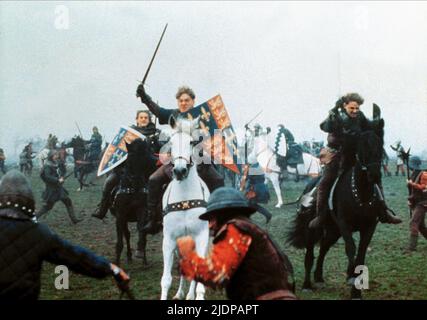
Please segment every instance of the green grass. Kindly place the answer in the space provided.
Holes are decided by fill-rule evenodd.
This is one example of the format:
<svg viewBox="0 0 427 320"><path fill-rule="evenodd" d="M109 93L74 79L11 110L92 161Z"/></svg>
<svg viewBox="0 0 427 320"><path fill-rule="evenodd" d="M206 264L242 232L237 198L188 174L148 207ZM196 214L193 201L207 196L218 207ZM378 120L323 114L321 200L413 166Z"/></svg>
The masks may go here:
<svg viewBox="0 0 427 320"><path fill-rule="evenodd" d="M427 241L420 237L417 252L405 255L402 249L407 245L409 234L409 216L406 204L407 190L405 186L405 177L393 177L383 178L385 194L388 203L404 221L401 225L391 225L379 224L367 253L366 264L369 268L370 288L363 293L365 299L427 299ZM77 192L77 184L73 177L64 184L69 191L77 212L86 219L76 226L71 224L62 203L57 203L53 210L41 220L53 230L66 239L90 249L110 259L114 257L114 247L116 239L114 219L109 214L104 223L90 216L100 198L103 179L97 181L98 186L87 189L82 192ZM304 251L285 246L285 231L295 214L297 207L291 206L280 209L274 208L276 198L272 190L272 200L267 206L274 216L266 228L288 255L293 263L297 285L297 295L302 299L349 299L349 288L346 284L345 272L347 263L342 239L331 249L326 259L324 273L326 284L324 288L309 292L302 292L301 287L304 275ZM69 290L57 290L54 286L55 273L52 265L45 263L42 275L41 299L118 299L119 293L111 279L97 280L71 273ZM158 299L160 295L160 281L163 267L161 246L162 234L149 236L147 251L149 265L145 268L140 260L134 259L133 264L126 264L124 251L122 258L122 267L131 274L133 291L137 299ZM304 187L304 183L287 182L283 189L285 203L296 199ZM31 180L39 207L44 186L35 172ZM226 295L221 291L207 290L206 299L224 299ZM172 297L175 293L178 285L178 274L176 266L173 271L174 281L168 296ZM136 249L136 227L132 223L132 245ZM256 213L253 217L261 226L265 226L264 218Z"/></svg>

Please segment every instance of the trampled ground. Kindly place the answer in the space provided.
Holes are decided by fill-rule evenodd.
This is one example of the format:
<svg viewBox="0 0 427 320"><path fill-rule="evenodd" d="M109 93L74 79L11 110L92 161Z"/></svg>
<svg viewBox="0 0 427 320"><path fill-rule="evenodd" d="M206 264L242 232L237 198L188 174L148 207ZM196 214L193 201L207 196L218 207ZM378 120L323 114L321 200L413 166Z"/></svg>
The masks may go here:
<svg viewBox="0 0 427 320"><path fill-rule="evenodd" d="M369 269L369 289L364 291L364 299L427 299L427 241L420 237L417 253L404 254L402 249L408 244L409 230L408 226L409 216L406 204L407 190L405 186L405 177L383 177L385 193L389 206L395 210L405 222L396 226L379 224L368 251L366 263ZM98 186L89 188L81 192L77 192L77 181L70 177L65 183L76 208L76 212L86 219L76 226L72 225L61 202L41 221L48 224L53 230L66 239L90 249L113 260L116 235L115 231L114 218L109 214L104 223L90 216L100 198L103 179L97 181ZM345 280L346 259L342 239L333 247L326 258L324 272L326 284L324 288L309 293L301 291L304 272L304 251L285 246L285 232L296 212L296 206L290 206L279 209L274 208L276 198L272 191L272 200L267 206L274 216L268 226L265 225L264 218L257 213L253 217L260 225L266 227L274 238L289 256L294 266L297 285L297 295L303 299L348 299L349 289ZM111 279L105 280L92 279L71 273L69 290L56 290L54 284L55 274L53 265L45 263L42 278L42 286L41 299L118 299L119 293ZM123 260L123 266L132 276L132 287L137 299L158 299L160 295L160 280L163 268L161 247L162 235L159 234L148 238L148 252L149 266L145 268L140 260L136 259L129 265ZM304 182L297 183L287 181L283 188L285 203L296 199L304 187ZM31 179L39 208L41 203L41 194L44 187L35 170ZM221 291L207 289L206 299L224 299L226 295ZM170 296L175 294L178 284L178 270L174 267L174 281ZM133 236L133 248L136 248L136 227L132 224Z"/></svg>

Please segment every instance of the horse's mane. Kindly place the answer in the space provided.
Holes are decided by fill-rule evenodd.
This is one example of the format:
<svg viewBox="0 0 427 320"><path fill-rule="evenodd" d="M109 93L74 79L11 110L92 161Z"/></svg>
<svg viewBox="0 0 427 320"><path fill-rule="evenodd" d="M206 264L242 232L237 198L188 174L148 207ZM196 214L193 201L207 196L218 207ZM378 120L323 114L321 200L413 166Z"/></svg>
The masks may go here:
<svg viewBox="0 0 427 320"><path fill-rule="evenodd" d="M175 120L174 127L173 126L174 133L184 133L190 135L194 132L194 131L199 129L198 122L198 118L191 120L182 116L178 116Z"/></svg>

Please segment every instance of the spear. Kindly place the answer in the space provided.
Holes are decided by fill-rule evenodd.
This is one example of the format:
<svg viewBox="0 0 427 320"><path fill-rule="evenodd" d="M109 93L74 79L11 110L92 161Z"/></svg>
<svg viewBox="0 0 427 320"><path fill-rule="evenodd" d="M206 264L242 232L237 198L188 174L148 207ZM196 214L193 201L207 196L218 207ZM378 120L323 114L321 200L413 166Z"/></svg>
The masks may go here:
<svg viewBox="0 0 427 320"><path fill-rule="evenodd" d="M410 147L406 153L403 149L400 151L400 155L406 166L407 176L407 180L411 179L410 178L409 171L409 167L410 149L411 149ZM412 188L413 187L408 186L408 190L409 196L411 196ZM410 207L409 209L409 213L410 219L412 216L412 211Z"/></svg>
<svg viewBox="0 0 427 320"><path fill-rule="evenodd" d="M79 132L81 138L83 139L83 136L80 129L78 124L76 120L75 122L76 126Z"/></svg>

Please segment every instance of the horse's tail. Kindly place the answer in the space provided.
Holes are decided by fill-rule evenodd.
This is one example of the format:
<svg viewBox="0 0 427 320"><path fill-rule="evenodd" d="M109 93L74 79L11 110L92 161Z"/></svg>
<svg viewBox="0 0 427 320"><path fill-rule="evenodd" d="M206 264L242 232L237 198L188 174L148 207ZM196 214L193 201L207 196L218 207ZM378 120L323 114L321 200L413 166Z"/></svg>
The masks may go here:
<svg viewBox="0 0 427 320"><path fill-rule="evenodd" d="M315 217L315 210L312 208L306 208L302 207L298 211L295 217L287 231L286 236L286 243L298 249L303 249L307 247L309 240L309 236L310 232L315 232L312 230L310 230L308 226L310 221Z"/></svg>

